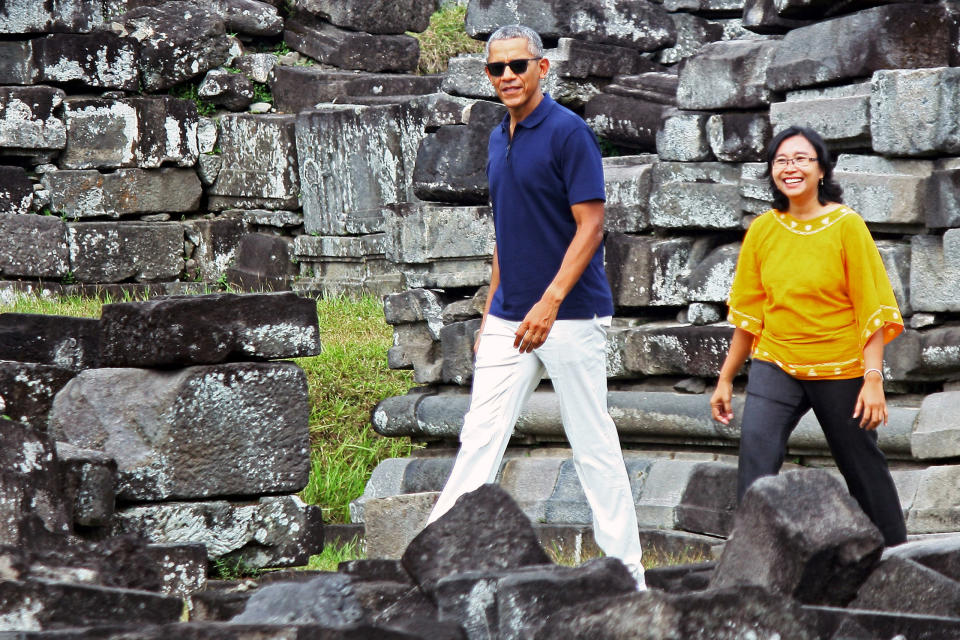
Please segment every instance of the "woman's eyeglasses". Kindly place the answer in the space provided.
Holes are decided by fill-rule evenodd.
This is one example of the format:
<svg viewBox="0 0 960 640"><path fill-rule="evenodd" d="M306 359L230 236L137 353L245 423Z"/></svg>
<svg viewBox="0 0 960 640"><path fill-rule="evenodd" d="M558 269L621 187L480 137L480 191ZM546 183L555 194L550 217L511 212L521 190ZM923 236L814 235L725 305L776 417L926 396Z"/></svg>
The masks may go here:
<svg viewBox="0 0 960 640"><path fill-rule="evenodd" d="M799 155L792 158L780 157L775 158L772 164L775 168L780 169L786 168L789 164L793 163L798 169L807 169L812 163L816 162L817 158L803 155Z"/></svg>
<svg viewBox="0 0 960 640"><path fill-rule="evenodd" d="M525 59L517 59L506 62L492 62L486 63L486 68L490 75L496 77L502 76L505 72L507 65L515 75L524 74L527 70L529 62L540 60L541 57Z"/></svg>

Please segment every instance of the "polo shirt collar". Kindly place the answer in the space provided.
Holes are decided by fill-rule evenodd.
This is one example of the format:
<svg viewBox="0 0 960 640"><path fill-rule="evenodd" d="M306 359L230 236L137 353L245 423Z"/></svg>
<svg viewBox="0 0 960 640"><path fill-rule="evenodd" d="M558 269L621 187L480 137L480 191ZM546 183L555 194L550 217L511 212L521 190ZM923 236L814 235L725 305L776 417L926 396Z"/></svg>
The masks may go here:
<svg viewBox="0 0 960 640"><path fill-rule="evenodd" d="M551 96L545 92L543 98L533 112L516 125L528 128L532 128L537 126L545 119L555 103ZM505 129L509 127L510 117L509 113L504 116L500 126Z"/></svg>

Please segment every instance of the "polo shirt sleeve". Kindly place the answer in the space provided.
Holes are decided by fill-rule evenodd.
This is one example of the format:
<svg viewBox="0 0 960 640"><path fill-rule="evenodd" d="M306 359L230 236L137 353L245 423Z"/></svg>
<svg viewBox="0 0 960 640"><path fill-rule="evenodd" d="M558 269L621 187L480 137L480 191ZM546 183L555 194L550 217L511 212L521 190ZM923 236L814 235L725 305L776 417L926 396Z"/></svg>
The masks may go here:
<svg viewBox="0 0 960 640"><path fill-rule="evenodd" d="M880 254L866 225L859 215L849 216L850 221L842 237L848 293L852 302L858 326L858 335L861 349L876 331L882 330L885 345L902 333L904 328L902 316Z"/></svg>
<svg viewBox="0 0 960 640"><path fill-rule="evenodd" d="M572 205L590 200L605 200L604 178L601 153L595 136L591 129L584 124L573 129L564 142L562 152L559 156L562 162L562 174L568 195L568 204Z"/></svg>
<svg viewBox="0 0 960 640"><path fill-rule="evenodd" d="M727 319L731 324L756 336L760 336L763 326L763 311L766 298L766 294L762 286L757 249L756 219L746 234L739 253L735 274L728 301L729 311Z"/></svg>

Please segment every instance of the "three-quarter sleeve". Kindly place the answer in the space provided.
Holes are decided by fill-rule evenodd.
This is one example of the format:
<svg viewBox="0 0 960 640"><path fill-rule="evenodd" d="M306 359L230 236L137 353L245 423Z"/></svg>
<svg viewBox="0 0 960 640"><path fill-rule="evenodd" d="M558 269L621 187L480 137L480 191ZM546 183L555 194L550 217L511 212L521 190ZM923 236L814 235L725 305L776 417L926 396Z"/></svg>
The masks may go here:
<svg viewBox="0 0 960 640"><path fill-rule="evenodd" d="M902 333L904 328L902 316L880 254L866 225L859 216L851 216L843 237L844 262L849 294L853 305L858 327L858 336L861 349L876 331L882 330L884 343L888 343Z"/></svg>
<svg viewBox="0 0 960 640"><path fill-rule="evenodd" d="M733 282L728 301L729 312L727 318L730 323L756 336L761 334L763 326L763 311L766 295L762 286L757 251L756 234L750 232L755 228L751 225L746 234L739 253Z"/></svg>

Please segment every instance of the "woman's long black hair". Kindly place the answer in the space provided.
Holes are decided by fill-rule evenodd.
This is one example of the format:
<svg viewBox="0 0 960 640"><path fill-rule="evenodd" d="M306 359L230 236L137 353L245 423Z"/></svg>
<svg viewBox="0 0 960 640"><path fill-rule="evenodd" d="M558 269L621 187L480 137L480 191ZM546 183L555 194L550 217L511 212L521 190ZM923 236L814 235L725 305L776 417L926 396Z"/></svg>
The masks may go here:
<svg viewBox="0 0 960 640"><path fill-rule="evenodd" d="M790 206L788 198L777 188L772 176L772 165L777 151L782 142L787 139L798 135L804 137L813 147L817 156L817 161L824 175L818 187L818 200L822 206L830 202L842 203L843 188L833 178L833 169L834 161L822 137L814 130L806 127L792 126L776 135L767 147L767 173L773 192L773 207L780 211L788 211Z"/></svg>

